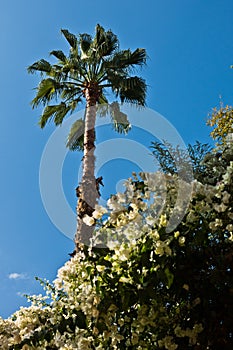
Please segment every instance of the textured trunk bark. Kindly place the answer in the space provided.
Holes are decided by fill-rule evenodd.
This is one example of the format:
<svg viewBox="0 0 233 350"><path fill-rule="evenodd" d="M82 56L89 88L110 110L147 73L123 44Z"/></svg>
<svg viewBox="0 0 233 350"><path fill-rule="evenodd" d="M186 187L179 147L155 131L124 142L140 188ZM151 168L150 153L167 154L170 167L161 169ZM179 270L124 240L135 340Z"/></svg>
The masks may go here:
<svg viewBox="0 0 233 350"><path fill-rule="evenodd" d="M85 92L86 104L85 126L84 137L84 146L83 169L82 181L79 185L78 190L77 220L77 230L75 238L76 250L77 251L80 244L89 245L94 230L94 226L88 226L83 222L83 218L85 215L92 216L99 195L97 190L95 174L95 157L94 153L95 149L95 133L96 111L96 105L98 98L98 87L90 84L90 86L86 88Z"/></svg>

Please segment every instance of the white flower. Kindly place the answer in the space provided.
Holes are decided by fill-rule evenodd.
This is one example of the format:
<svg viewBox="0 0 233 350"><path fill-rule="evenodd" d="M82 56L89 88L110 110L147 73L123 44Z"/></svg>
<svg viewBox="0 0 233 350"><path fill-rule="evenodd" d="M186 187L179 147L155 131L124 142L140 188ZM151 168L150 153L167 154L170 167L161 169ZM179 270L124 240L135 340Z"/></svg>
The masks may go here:
<svg viewBox="0 0 233 350"><path fill-rule="evenodd" d="M118 193L117 196L118 201L121 203L125 203L126 201L126 199L125 194L121 193Z"/></svg>
<svg viewBox="0 0 233 350"><path fill-rule="evenodd" d="M88 226L90 226L94 225L95 221L95 219L94 218L87 215L86 214L83 218L83 222Z"/></svg>
<svg viewBox="0 0 233 350"><path fill-rule="evenodd" d="M92 215L95 219L99 219L100 218L105 214L107 213L107 209L102 206L98 205L96 205L95 208L94 213L93 211Z"/></svg>
<svg viewBox="0 0 233 350"><path fill-rule="evenodd" d="M213 206L216 211L219 212L224 212L227 208L227 206L223 203L222 203L219 205L215 203Z"/></svg>
<svg viewBox="0 0 233 350"><path fill-rule="evenodd" d="M211 229L214 231L219 227L223 226L221 225L223 224L221 219L216 218L214 222L210 222L209 227Z"/></svg>
<svg viewBox="0 0 233 350"><path fill-rule="evenodd" d="M170 256L172 254L172 250L171 249L169 246L170 241L169 240L163 241L160 240L156 242L155 254L160 255L158 256L163 256L164 254Z"/></svg>
<svg viewBox="0 0 233 350"><path fill-rule="evenodd" d="M96 268L98 272L103 272L104 271L106 267L103 265L97 265Z"/></svg>
<svg viewBox="0 0 233 350"><path fill-rule="evenodd" d="M229 239L228 237L229 241L233 242L233 233L231 232L230 231L230 235Z"/></svg>
<svg viewBox="0 0 233 350"><path fill-rule="evenodd" d="M233 224L228 224L226 227L227 230L233 232Z"/></svg>

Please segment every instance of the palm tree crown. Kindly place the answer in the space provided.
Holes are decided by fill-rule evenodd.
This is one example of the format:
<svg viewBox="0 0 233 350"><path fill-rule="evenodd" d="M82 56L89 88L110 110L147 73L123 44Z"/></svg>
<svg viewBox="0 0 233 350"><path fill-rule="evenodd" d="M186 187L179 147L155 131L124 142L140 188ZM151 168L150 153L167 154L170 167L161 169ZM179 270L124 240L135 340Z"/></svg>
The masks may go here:
<svg viewBox="0 0 233 350"><path fill-rule="evenodd" d="M70 45L70 52L68 57L61 50L53 51L50 54L56 57L58 61L54 64L50 64L47 60L41 59L27 68L29 73L41 72L44 77L38 86L36 95L32 102L33 108L41 104L46 106L41 116L39 124L43 129L47 122L52 116L55 125L61 124L64 118L69 112L73 112L79 103L85 98L87 103L108 103L105 93L106 88L110 88L116 97L120 98L121 102L128 102L144 106L146 94L146 85L144 80L137 76L131 76L132 68L146 64L146 50L139 48L133 51L129 50L119 50L119 43L116 35L109 30L105 31L100 25L96 25L96 31L94 39L88 34L73 35L68 30L62 29L62 33ZM58 98L62 101L58 104L50 105L50 102Z"/></svg>

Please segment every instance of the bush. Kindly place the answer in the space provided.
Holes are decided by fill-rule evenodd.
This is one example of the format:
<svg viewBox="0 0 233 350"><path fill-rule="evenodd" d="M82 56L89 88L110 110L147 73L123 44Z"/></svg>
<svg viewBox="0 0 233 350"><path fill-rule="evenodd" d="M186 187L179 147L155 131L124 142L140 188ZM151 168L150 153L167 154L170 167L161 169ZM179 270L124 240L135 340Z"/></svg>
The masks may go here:
<svg viewBox="0 0 233 350"><path fill-rule="evenodd" d="M125 193L119 193L109 199L107 213L104 208L97 206L93 215L99 220L91 248L83 246L59 271L57 279L51 284L43 281L47 294L43 297L34 296L30 298L32 305L28 308L22 308L7 320L0 320L0 339L3 349L67 349L98 349L169 349L233 349L232 317L233 313L233 202L233 147L229 145L206 154L203 162L206 173L201 182L195 179L189 184L175 174L171 175L160 173L142 173L127 181Z"/></svg>

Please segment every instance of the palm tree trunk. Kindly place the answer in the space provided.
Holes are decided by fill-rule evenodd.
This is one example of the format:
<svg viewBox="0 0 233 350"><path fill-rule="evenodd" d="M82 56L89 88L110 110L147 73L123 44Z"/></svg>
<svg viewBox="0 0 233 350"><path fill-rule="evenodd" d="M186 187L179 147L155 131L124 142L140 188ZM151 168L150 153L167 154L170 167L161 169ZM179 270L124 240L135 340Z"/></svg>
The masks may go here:
<svg viewBox="0 0 233 350"><path fill-rule="evenodd" d="M80 244L89 245L94 229L94 225L90 226L85 224L83 221L83 217L87 215L91 217L93 212L99 196L96 185L95 170L95 157L94 153L95 149L95 132L96 112L98 96L98 87L91 85L85 89L86 107L85 121L84 140L83 174L82 176L82 180L78 188L79 188L77 211L77 230L75 240L76 248L76 252Z"/></svg>

